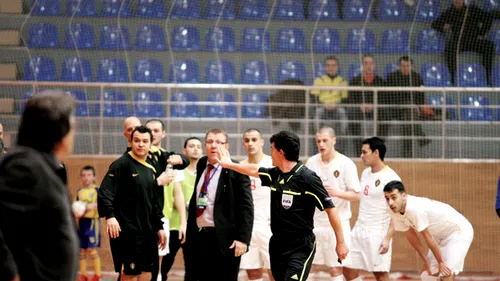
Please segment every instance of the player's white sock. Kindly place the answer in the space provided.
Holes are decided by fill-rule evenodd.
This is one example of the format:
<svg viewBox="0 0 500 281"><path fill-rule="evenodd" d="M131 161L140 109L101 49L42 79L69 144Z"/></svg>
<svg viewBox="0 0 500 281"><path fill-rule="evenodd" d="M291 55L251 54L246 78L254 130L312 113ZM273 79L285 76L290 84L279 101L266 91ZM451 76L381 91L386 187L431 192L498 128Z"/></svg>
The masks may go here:
<svg viewBox="0 0 500 281"><path fill-rule="evenodd" d="M332 281L345 281L345 279L343 275L342 274L334 277L332 277L329 279Z"/></svg>
<svg viewBox="0 0 500 281"><path fill-rule="evenodd" d="M429 276L427 272L428 271L423 271L425 272L422 272L421 276L421 280L424 281L439 281L440 278L435 276Z"/></svg>

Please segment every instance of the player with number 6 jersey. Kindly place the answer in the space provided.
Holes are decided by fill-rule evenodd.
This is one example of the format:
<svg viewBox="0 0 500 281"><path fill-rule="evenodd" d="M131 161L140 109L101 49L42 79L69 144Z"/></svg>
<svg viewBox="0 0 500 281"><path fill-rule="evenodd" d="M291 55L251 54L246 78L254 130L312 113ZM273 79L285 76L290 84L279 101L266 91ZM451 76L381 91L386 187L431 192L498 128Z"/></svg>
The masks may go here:
<svg viewBox="0 0 500 281"><path fill-rule="evenodd" d="M270 224L270 200L271 192L270 187L263 186L259 177L250 177L252 194L254 207L254 224L251 241L248 253L242 256L240 267L242 269L246 269L249 281L259 281L263 280L263 269L267 270L272 281L272 275L270 271L269 252L269 241L272 235ZM246 164L250 163L257 164L262 167L272 168L272 160L270 156L264 154L263 149L264 142L261 133L258 129L252 128L245 131L243 135L243 145L248 157L240 163Z"/></svg>
<svg viewBox="0 0 500 281"><path fill-rule="evenodd" d="M351 238L352 246L351 251L352 267L348 270L343 270L347 280L353 280L360 281L359 272L360 269L373 273L378 281L384 280L389 281L389 273L391 264L392 250L392 239L394 232L390 218L390 211L385 201L383 189L388 182L395 180L401 180L397 173L384 163L386 148L384 141L377 137L374 137L363 140L362 145L361 157L363 164L367 167L362 173L360 182L361 188L361 195L358 218L351 234Z"/></svg>

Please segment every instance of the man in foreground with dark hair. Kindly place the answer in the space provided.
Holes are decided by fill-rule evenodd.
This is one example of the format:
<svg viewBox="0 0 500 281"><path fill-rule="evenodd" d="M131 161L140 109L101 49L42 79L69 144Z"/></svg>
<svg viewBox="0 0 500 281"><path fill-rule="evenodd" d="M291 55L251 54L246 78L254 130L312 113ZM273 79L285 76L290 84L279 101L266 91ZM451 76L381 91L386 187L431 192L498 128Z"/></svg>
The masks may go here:
<svg viewBox="0 0 500 281"><path fill-rule="evenodd" d="M408 240L413 247L418 253L422 260L423 264L423 269L421 277L423 281L452 281L463 269L466 256L473 239L474 233L472 226L468 220L461 214L448 204L422 197L413 196L407 194L404 186L401 181L391 181L384 188L384 194L387 204L392 211L391 216L395 230L405 232ZM417 234L418 231L423 237L429 249L427 253Z"/></svg>
<svg viewBox="0 0 500 281"><path fill-rule="evenodd" d="M162 249L166 246L166 235L163 229L162 210L158 198L161 186L165 185L167 178L167 174L163 173L157 178L155 168L146 161L153 137L150 129L144 126L137 126L131 134L131 150L112 163L101 184L98 195L98 207L99 215L106 218L106 228L109 236L115 271L121 272L121 281L131 280L144 281L151 280L151 271L158 256L158 243Z"/></svg>
<svg viewBox="0 0 500 281"><path fill-rule="evenodd" d="M327 212L330 223L335 233L337 243L335 249L340 261L345 259L348 252L344 239L341 222L332 200L323 186L320 178L299 161L300 141L297 135L285 130L271 136L271 153L273 168L261 167L257 164L244 164L232 162L227 149L220 145L217 160L223 168L233 170L254 177L260 177L262 185L271 187L271 228L273 234L269 243L269 249L271 269L274 279L278 281L306 280L310 271L316 248L316 240L313 231L313 219L315 208Z"/></svg>
<svg viewBox="0 0 500 281"><path fill-rule="evenodd" d="M74 107L74 98L59 91L45 91L34 96L27 101L20 124L17 143L0 161L0 232L3 236L3 242L0 236L1 249L0 262L0 280L36 280L75 281L78 269L78 257L79 245L75 222L70 205L68 189L57 173L61 160L72 153L75 132ZM31 234L37 229L36 235Z"/></svg>

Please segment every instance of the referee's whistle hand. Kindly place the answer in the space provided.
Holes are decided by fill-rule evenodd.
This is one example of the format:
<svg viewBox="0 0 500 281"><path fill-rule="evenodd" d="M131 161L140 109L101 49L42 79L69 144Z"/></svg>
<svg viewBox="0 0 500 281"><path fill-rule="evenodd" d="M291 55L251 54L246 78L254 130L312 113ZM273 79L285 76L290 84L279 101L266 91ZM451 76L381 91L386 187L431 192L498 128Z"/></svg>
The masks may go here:
<svg viewBox="0 0 500 281"><path fill-rule="evenodd" d="M106 220L106 225L107 231L111 239L112 238L117 238L119 237L119 233L121 230L121 229L117 220L113 217Z"/></svg>
<svg viewBox="0 0 500 281"><path fill-rule="evenodd" d="M338 256L340 260L342 260L346 259L346 257L349 251L345 243L337 243L336 247L336 251L337 255Z"/></svg>

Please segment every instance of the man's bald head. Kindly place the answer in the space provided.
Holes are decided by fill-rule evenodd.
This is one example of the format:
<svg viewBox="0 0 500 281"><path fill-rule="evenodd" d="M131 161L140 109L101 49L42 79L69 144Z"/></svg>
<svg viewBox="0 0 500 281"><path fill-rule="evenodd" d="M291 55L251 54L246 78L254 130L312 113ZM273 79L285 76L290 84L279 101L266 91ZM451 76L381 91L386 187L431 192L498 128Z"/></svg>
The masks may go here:
<svg viewBox="0 0 500 281"><path fill-rule="evenodd" d="M134 116L130 116L132 117L127 117L124 122L124 129L123 134L129 143L131 140L131 135L133 131L136 127L141 125L141 124L140 120L136 117Z"/></svg>

